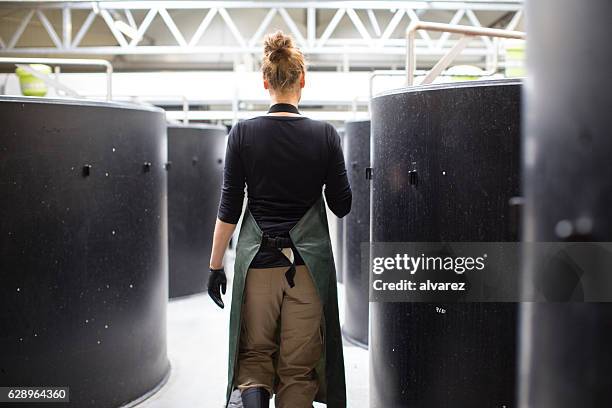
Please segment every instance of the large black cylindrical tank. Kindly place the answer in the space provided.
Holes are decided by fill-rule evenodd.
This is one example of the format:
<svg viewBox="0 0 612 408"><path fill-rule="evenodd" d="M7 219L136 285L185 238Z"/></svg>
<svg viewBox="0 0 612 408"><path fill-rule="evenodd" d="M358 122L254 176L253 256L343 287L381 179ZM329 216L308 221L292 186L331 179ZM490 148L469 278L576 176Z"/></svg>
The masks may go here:
<svg viewBox="0 0 612 408"><path fill-rule="evenodd" d="M523 177L525 200L523 235L524 241L583 241L612 242L612 114L612 83L610 79L612 52L609 41L612 34L609 18L612 13L612 1L594 0L587 3L577 0L538 0L527 3L529 49L527 66L531 84L526 90ZM595 407L612 406L612 351L612 303L525 303L521 309L521 368L520 397L521 407ZM533 287L535 277L528 274L536 260L528 257L525 261L524 287Z"/></svg>
<svg viewBox="0 0 612 408"><path fill-rule="evenodd" d="M117 407L150 393L163 383L170 370L166 352L166 307L168 296L167 211L166 163L167 157L165 114L161 109L124 104L72 100L2 97L0 101L0 211L3 215L0 222L0 383L4 386L70 386L70 407ZM67 405L48 403L49 407Z"/></svg>
<svg viewBox="0 0 612 408"><path fill-rule="evenodd" d="M484 81L480 82L416 87L385 94L372 99L372 143L373 153L372 242L455 242L516 241L516 227L510 220L509 199L519 193L519 177L520 81ZM511 303L370 303L370 404L371 408L390 407L457 407L514 406L516 305Z"/></svg>
<svg viewBox="0 0 612 408"><path fill-rule="evenodd" d="M350 121L345 124L345 150L347 173L353 196L351 211L345 218L346 237L345 244L345 268L344 273L345 295L345 319L343 327L343 333L348 340L362 347L367 347L368 339L369 293L369 276L366 269L361 268L362 255L367 258L367 254L362 254L362 243L369 243L369 220L370 214L369 201L369 182L365 176L365 172L370 162L370 120Z"/></svg>
<svg viewBox="0 0 612 408"><path fill-rule="evenodd" d="M202 292L206 287L213 233L219 204L223 174L223 162L227 132L225 126L201 125L184 125L174 124L168 126L168 156L171 166L168 177L169 267L169 293L171 298Z"/></svg>
<svg viewBox="0 0 612 408"><path fill-rule="evenodd" d="M344 273L344 249L345 231L344 226L345 222L344 218L339 218L332 214L330 219L335 220L336 226L336 233L335 238L332 242L332 246L334 257L336 272L336 278L339 283L343 283ZM340 127L337 131L341 141L343 152L345 152L345 129Z"/></svg>

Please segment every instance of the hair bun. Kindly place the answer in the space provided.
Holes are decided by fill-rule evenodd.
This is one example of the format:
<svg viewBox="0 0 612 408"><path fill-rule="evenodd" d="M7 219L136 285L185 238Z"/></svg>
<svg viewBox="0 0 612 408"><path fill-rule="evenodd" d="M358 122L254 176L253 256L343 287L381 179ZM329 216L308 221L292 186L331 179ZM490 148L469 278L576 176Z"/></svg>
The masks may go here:
<svg viewBox="0 0 612 408"><path fill-rule="evenodd" d="M283 58L288 58L291 56L291 52L294 47L292 38L281 31L278 31L274 33L267 35L264 40L264 53L268 58L272 62L276 62Z"/></svg>
<svg viewBox="0 0 612 408"><path fill-rule="evenodd" d="M264 79L268 82L270 88L277 92L285 92L289 90L293 91L300 86L300 78L305 72L305 61L304 56L300 50L294 46L293 40L291 36L285 34L281 31L275 31L277 32L266 35L264 42L264 53L261 67Z"/></svg>

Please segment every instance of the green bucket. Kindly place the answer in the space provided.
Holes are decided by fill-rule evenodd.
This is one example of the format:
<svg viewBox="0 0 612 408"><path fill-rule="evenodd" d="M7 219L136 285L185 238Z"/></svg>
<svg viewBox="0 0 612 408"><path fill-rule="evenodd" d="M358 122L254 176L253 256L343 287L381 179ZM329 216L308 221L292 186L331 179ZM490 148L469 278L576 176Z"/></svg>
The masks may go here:
<svg viewBox="0 0 612 408"><path fill-rule="evenodd" d="M15 72L19 79L22 94L26 96L35 96L42 97L46 95L48 91L48 89L45 82L20 67L18 67ZM32 64L28 66L43 74L49 75L52 71L51 67L43 64Z"/></svg>
<svg viewBox="0 0 612 408"><path fill-rule="evenodd" d="M451 77L451 82L458 82L478 80L482 78L483 70L478 67L470 65L457 65L452 67L447 70L446 75Z"/></svg>

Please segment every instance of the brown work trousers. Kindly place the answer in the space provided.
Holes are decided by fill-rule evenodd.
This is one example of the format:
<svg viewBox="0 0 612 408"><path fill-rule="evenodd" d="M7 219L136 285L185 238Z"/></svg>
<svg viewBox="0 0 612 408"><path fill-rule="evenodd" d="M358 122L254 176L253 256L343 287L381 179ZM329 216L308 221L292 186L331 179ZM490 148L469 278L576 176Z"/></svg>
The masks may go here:
<svg viewBox="0 0 612 408"><path fill-rule="evenodd" d="M285 277L286 267L264 268L250 268L247 273L242 310L242 322L239 346L239 367L236 382L237 387L242 390L252 387L265 387L271 394L276 394L275 404L277 408L310 408L319 387L315 372L315 368L321 356L323 343L321 330L322 308L315 285L306 266L296 266L295 286L290 288ZM276 335L280 324L280 341ZM278 377L278 383L274 384L275 372Z"/></svg>

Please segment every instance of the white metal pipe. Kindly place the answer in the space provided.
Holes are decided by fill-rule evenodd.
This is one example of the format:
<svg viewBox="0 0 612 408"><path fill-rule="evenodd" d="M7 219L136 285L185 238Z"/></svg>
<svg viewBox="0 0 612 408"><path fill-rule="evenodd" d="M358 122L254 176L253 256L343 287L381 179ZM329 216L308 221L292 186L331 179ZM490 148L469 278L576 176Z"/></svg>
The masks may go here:
<svg viewBox="0 0 612 408"><path fill-rule="evenodd" d="M336 12L330 21L322 34L319 39L317 44L320 48L331 35L342 18L345 13L345 9L340 7Z"/></svg>
<svg viewBox="0 0 612 408"><path fill-rule="evenodd" d="M167 9L161 7L158 11L159 15L160 15L173 36L177 42L179 46L187 46L187 43L184 37L167 10Z"/></svg>
<svg viewBox="0 0 612 408"><path fill-rule="evenodd" d="M96 16L96 14L92 9L88 15L76 35L70 47L67 48L77 48L80 43L87 32L91 26Z"/></svg>
<svg viewBox="0 0 612 408"><path fill-rule="evenodd" d="M408 30L407 41L406 66L406 72L407 78L406 82L407 86L411 86L413 84L414 74L416 70L416 55L415 51L416 47L415 41L416 35L416 30Z"/></svg>
<svg viewBox="0 0 612 408"><path fill-rule="evenodd" d="M36 13L41 23L47 32L49 37L57 48L62 48L62 42L60 38L55 31L55 29L41 9L37 9Z"/></svg>
<svg viewBox="0 0 612 408"><path fill-rule="evenodd" d="M71 9L67 7L62 10L62 38L63 42L62 44L64 48L70 48L72 41L72 22Z"/></svg>
<svg viewBox="0 0 612 408"><path fill-rule="evenodd" d="M218 8L218 12L222 18L225 22L228 28L235 38L241 47L246 48L247 45L238 28L229 14L225 8Z"/></svg>
<svg viewBox="0 0 612 408"><path fill-rule="evenodd" d="M133 15L129 9L127 9L123 11L129 24L132 28L137 29L138 27L133 16Z"/></svg>
<svg viewBox="0 0 612 408"><path fill-rule="evenodd" d="M526 39L526 33L524 32L509 30L461 25L453 25L442 23L420 21L411 23L407 30L407 32L422 30L445 32L470 35L495 37L513 39Z"/></svg>
<svg viewBox="0 0 612 408"><path fill-rule="evenodd" d="M308 45L305 38L304 38L295 22L291 17L285 8L279 8L278 11L284 21L300 46L306 46Z"/></svg>
<svg viewBox="0 0 612 408"><path fill-rule="evenodd" d="M317 10L313 7L309 7L307 10L307 33L308 43L309 47L313 47L315 45L316 33Z"/></svg>
<svg viewBox="0 0 612 408"><path fill-rule="evenodd" d="M372 39L368 31L359 17L357 13L354 9L347 9L347 11L346 12L353 24L360 34L364 40L368 41L368 42L372 40Z"/></svg>
<svg viewBox="0 0 612 408"><path fill-rule="evenodd" d="M184 96L182 96L183 106L183 122L184 124L188 124L189 122L189 109L190 111L189 103L188 99Z"/></svg>
<svg viewBox="0 0 612 408"><path fill-rule="evenodd" d="M373 29L376 36L379 37L382 35L382 32L374 11L372 9L368 9L367 12L368 17L370 21L370 23Z"/></svg>
<svg viewBox="0 0 612 408"><path fill-rule="evenodd" d="M413 85L414 73L416 71L415 46L415 34L417 30L423 30L452 33L473 36L482 36L503 38L512 39L526 39L526 33L518 31L460 25L456 25L440 23L419 21L413 21L409 26L406 33L407 39L406 68L406 82L407 86Z"/></svg>
<svg viewBox="0 0 612 408"><path fill-rule="evenodd" d="M129 46L132 47L136 46L141 40L143 38L144 34L157 14L158 10L154 8L148 11L146 15L137 31L137 36L130 42ZM200 30L198 29L196 33Z"/></svg>
<svg viewBox="0 0 612 408"><path fill-rule="evenodd" d="M467 11L466 9L466 16L467 18L473 26L478 27L482 27L482 25L479 20L475 14L473 10L468 9ZM492 39L487 36L482 36L484 37L481 37L485 45L490 49L494 46L491 40Z"/></svg>
<svg viewBox="0 0 612 408"><path fill-rule="evenodd" d="M465 9L460 9L462 10L457 10L450 21L449 24L453 25L457 25L461 20L465 14ZM449 38L451 34L448 32L444 32L440 37L437 42L436 45L437 48L442 48L443 46Z"/></svg>
<svg viewBox="0 0 612 408"><path fill-rule="evenodd" d="M107 81L107 99L109 102L112 98L112 79L113 69L112 65L109 61L101 59L75 59L53 58L22 58L0 57L0 63L11 64L45 64L89 66L104 66L106 71Z"/></svg>
<svg viewBox="0 0 612 408"><path fill-rule="evenodd" d="M104 9L100 11L100 14L107 25L109 29L119 45L123 47L127 47L128 45L127 41L121 32L117 29L115 25L115 21L110 14L108 10Z"/></svg>
<svg viewBox="0 0 612 408"><path fill-rule="evenodd" d="M10 49L14 48L16 44L25 30L31 19L34 13L34 10L30 10L23 18L10 40L9 40L6 49Z"/></svg>
<svg viewBox="0 0 612 408"><path fill-rule="evenodd" d="M19 51L0 49L0 55L4 55L17 52L21 55L37 55L41 54L54 55L64 55L68 53L76 53L80 55L152 55L175 54L179 55L192 54L207 54L242 55L246 53L259 54L264 50L261 46L245 47L237 46L213 46L203 45L183 47L172 45L164 46L160 45L140 46L125 47L115 46L92 46L72 48L68 50L63 50L55 48L23 47ZM348 52L352 54L368 54L406 56L406 39L400 39L401 46L378 46L374 40L374 46L360 45L351 46L347 45L343 46L336 42L328 41L325 47L302 47L301 51L306 54L332 55L337 56ZM423 55L440 57L447 49L435 49L421 48L421 40L417 38L415 42L418 49L419 55ZM472 47L465 50L462 55L466 56L479 57L487 55L490 51L483 47ZM448 44L454 45L454 41ZM332 64L340 63L337 61Z"/></svg>
<svg viewBox="0 0 612 408"><path fill-rule="evenodd" d="M274 7L303 8L314 7L320 9L334 9L346 7L357 9L364 9L387 10L400 7L417 9L426 8L434 10L445 9L455 10L465 8L470 8L476 10L515 11L523 8L523 0L508 0L501 2L494 0L470 0L462 1L452 0L442 1L436 0L404 1L400 2L392 0L382 1L378 0L372 1L298 1L294 2L272 1L242 1L238 0L224 3L223 8L263 8ZM117 10L130 9L134 10L141 9L147 9L151 7L163 7L173 9L206 9L219 6L219 0L210 1L180 0L150 1L133 0L103 1L93 2L85 1L55 2L43 3L45 8L57 8L67 4L72 8L81 9L92 8L91 3L96 3L100 9L108 9ZM33 3L41 3L37 0L27 0Z"/></svg>
<svg viewBox="0 0 612 408"><path fill-rule="evenodd" d="M373 87L374 79L379 76L403 76L406 74L405 73L399 70L378 70L372 72L369 77L369 96L368 100L370 104L373 95Z"/></svg>
<svg viewBox="0 0 612 408"><path fill-rule="evenodd" d="M512 19L506 28L506 29L511 30L515 30L523 16L523 10L518 10L520 11L517 11Z"/></svg>
<svg viewBox="0 0 612 408"><path fill-rule="evenodd" d="M421 85L427 85L432 83L448 66L466 47L470 41L471 41L476 37L468 35L462 37L449 52L440 59L435 65L427 74L421 83Z"/></svg>
<svg viewBox="0 0 612 408"><path fill-rule="evenodd" d="M278 9L271 8L268 12L264 18L261 22L255 33L252 35L250 40L248 44L249 47L255 47L256 45L276 14ZM194 43L190 45L195 45Z"/></svg>

